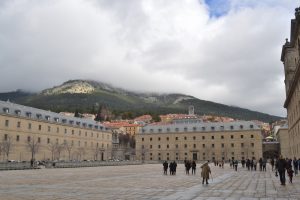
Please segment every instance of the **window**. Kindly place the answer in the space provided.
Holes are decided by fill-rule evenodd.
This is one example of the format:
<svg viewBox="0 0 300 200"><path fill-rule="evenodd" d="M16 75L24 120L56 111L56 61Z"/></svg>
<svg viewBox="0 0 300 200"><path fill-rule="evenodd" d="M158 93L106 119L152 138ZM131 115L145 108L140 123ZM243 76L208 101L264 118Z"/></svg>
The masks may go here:
<svg viewBox="0 0 300 200"><path fill-rule="evenodd" d="M222 142L221 147L224 148L224 143L223 144Z"/></svg>
<svg viewBox="0 0 300 200"><path fill-rule="evenodd" d="M202 127L202 131L205 131L205 127Z"/></svg>
<svg viewBox="0 0 300 200"><path fill-rule="evenodd" d="M160 139L162 138L158 137L158 141L162 140Z"/></svg>
<svg viewBox="0 0 300 200"><path fill-rule="evenodd" d="M244 136L242 135L239 137L244 138Z"/></svg>
<svg viewBox="0 0 300 200"><path fill-rule="evenodd" d="M254 127L251 123L250 128L251 129L255 128Z"/></svg>
<svg viewBox="0 0 300 200"><path fill-rule="evenodd" d="M72 130L72 135L74 135L74 130Z"/></svg>
<svg viewBox="0 0 300 200"><path fill-rule="evenodd" d="M254 143L251 143L251 147L254 147Z"/></svg>
<svg viewBox="0 0 300 200"><path fill-rule="evenodd" d="M234 137L235 136L231 135L231 139L234 139Z"/></svg>
<svg viewBox="0 0 300 200"><path fill-rule="evenodd" d="M21 126L21 122L19 120L17 123L17 128L20 128Z"/></svg>
<svg viewBox="0 0 300 200"><path fill-rule="evenodd" d="M188 130L187 127L184 127L184 131L187 131Z"/></svg>
<svg viewBox="0 0 300 200"><path fill-rule="evenodd" d="M144 138L142 138L142 141L144 141Z"/></svg>
<svg viewBox="0 0 300 200"><path fill-rule="evenodd" d="M41 143L41 139L42 138L38 137L38 143Z"/></svg>
<svg viewBox="0 0 300 200"><path fill-rule="evenodd" d="M196 140L196 136L193 136L193 140Z"/></svg>
<svg viewBox="0 0 300 200"><path fill-rule="evenodd" d="M241 143L241 147L244 147L244 143Z"/></svg>
<svg viewBox="0 0 300 200"><path fill-rule="evenodd" d="M220 130L224 130L224 126L220 126Z"/></svg>
<svg viewBox="0 0 300 200"><path fill-rule="evenodd" d="M179 128L175 128L175 131L178 132L179 130Z"/></svg>
<svg viewBox="0 0 300 200"><path fill-rule="evenodd" d="M51 130L51 127L49 125L48 127L48 132L52 131Z"/></svg>
<svg viewBox="0 0 300 200"><path fill-rule="evenodd" d="M254 135L251 135L251 138L254 138Z"/></svg>
<svg viewBox="0 0 300 200"><path fill-rule="evenodd" d="M150 149L152 149L152 145L150 145Z"/></svg>
<svg viewBox="0 0 300 200"><path fill-rule="evenodd" d="M187 144L184 144L184 148L187 148Z"/></svg>
<svg viewBox="0 0 300 200"><path fill-rule="evenodd" d="M50 142L50 138L47 138L47 144L51 143Z"/></svg>
<svg viewBox="0 0 300 200"><path fill-rule="evenodd" d="M158 145L158 149L162 148L160 147L162 146Z"/></svg>
<svg viewBox="0 0 300 200"><path fill-rule="evenodd" d="M158 129L158 132L162 132L162 129ZM153 132L153 131L150 131ZM152 129L151 129L152 130Z"/></svg>
<svg viewBox="0 0 300 200"><path fill-rule="evenodd" d="M202 136L203 141L205 138L205 136Z"/></svg>
<svg viewBox="0 0 300 200"><path fill-rule="evenodd" d="M56 132L59 133L59 128L58 126Z"/></svg>
<svg viewBox="0 0 300 200"><path fill-rule="evenodd" d="M5 120L5 126L8 127L9 125L9 120Z"/></svg>
<svg viewBox="0 0 300 200"><path fill-rule="evenodd" d="M211 139L214 140L214 136L211 136Z"/></svg>
<svg viewBox="0 0 300 200"><path fill-rule="evenodd" d="M152 137L151 136L150 141L152 141Z"/></svg>
<svg viewBox="0 0 300 200"><path fill-rule="evenodd" d="M234 143L231 143L231 147L234 147Z"/></svg>
<svg viewBox="0 0 300 200"><path fill-rule="evenodd" d="M230 128L232 131L234 128L234 126L231 125Z"/></svg>
<svg viewBox="0 0 300 200"><path fill-rule="evenodd" d="M193 144L193 148L196 148L196 144Z"/></svg>
<svg viewBox="0 0 300 200"><path fill-rule="evenodd" d="M28 129L31 129L32 127L31 123L28 123Z"/></svg>
<svg viewBox="0 0 300 200"><path fill-rule="evenodd" d="M29 135L27 138L27 142L30 142L31 141L31 137Z"/></svg>
<svg viewBox="0 0 300 200"><path fill-rule="evenodd" d="M196 131L198 129L195 127L193 127L193 131Z"/></svg>
<svg viewBox="0 0 300 200"><path fill-rule="evenodd" d="M4 134L4 140L7 141L8 139L8 134Z"/></svg>
<svg viewBox="0 0 300 200"><path fill-rule="evenodd" d="M187 140L187 137L185 135L184 140Z"/></svg>
<svg viewBox="0 0 300 200"><path fill-rule="evenodd" d="M214 146L216 145L212 144L212 148L216 147Z"/></svg>
<svg viewBox="0 0 300 200"><path fill-rule="evenodd" d="M144 149L144 145L142 145L141 148Z"/></svg>
<svg viewBox="0 0 300 200"><path fill-rule="evenodd" d="M202 147L205 148L205 144L202 144Z"/></svg>
<svg viewBox="0 0 300 200"><path fill-rule="evenodd" d="M177 145L176 143L175 148L178 149L178 144Z"/></svg>
<svg viewBox="0 0 300 200"><path fill-rule="evenodd" d="M170 132L170 128L165 129L168 131L166 132Z"/></svg>
<svg viewBox="0 0 300 200"><path fill-rule="evenodd" d="M32 113L30 112L26 112L26 116L30 118L31 118Z"/></svg>
<svg viewBox="0 0 300 200"><path fill-rule="evenodd" d="M169 148L169 144L167 144L167 148Z"/></svg>
<svg viewBox="0 0 300 200"><path fill-rule="evenodd" d="M167 137L166 140L169 141L169 137Z"/></svg>
<svg viewBox="0 0 300 200"><path fill-rule="evenodd" d="M20 136L18 134L16 137L16 138L17 143L20 139Z"/></svg>
<svg viewBox="0 0 300 200"><path fill-rule="evenodd" d="M243 125L240 125L240 129L243 129Z"/></svg>
<svg viewBox="0 0 300 200"><path fill-rule="evenodd" d="M211 130L214 131L215 129L214 125L213 127L212 125Z"/></svg>
<svg viewBox="0 0 300 200"><path fill-rule="evenodd" d="M224 139L224 135L221 135L221 139Z"/></svg>
<svg viewBox="0 0 300 200"><path fill-rule="evenodd" d="M64 129L64 133L67 134L67 129Z"/></svg>
<svg viewBox="0 0 300 200"><path fill-rule="evenodd" d="M176 137L175 140L178 140L178 137Z"/></svg>

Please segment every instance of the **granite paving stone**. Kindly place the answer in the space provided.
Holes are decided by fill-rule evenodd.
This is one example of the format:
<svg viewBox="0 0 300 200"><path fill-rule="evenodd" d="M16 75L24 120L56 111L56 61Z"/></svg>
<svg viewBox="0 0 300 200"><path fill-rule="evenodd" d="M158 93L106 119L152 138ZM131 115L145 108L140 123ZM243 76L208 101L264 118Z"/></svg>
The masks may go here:
<svg viewBox="0 0 300 200"><path fill-rule="evenodd" d="M0 171L0 200L16 200L20 199L29 200L37 199L50 200L56 199L63 200L91 200L95 199L100 200L137 200L141 199L162 200L258 200L275 200L300 199L300 175L294 177L293 184L287 182L286 186L280 185L279 178L275 176L269 165L266 172L258 171L249 171L245 168L239 167L238 171L235 171L226 164L223 169L210 163L213 177L207 186L201 182L199 163L196 175L185 175L183 164L178 164L177 174L175 176L163 175L162 170L162 164L145 164L141 165L119 166L108 166L84 168L72 168L30 170Z"/></svg>

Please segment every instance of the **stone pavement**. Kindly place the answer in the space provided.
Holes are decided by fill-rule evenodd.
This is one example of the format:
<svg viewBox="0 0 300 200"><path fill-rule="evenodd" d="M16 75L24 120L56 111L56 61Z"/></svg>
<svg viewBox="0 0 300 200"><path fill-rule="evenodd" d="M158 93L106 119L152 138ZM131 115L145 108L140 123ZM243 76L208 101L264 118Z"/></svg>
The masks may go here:
<svg viewBox="0 0 300 200"><path fill-rule="evenodd" d="M18 199L31 200L70 200L119 200L131 200L148 199L155 200L159 199L170 200L234 200L238 199L245 200L269 200L300 199L300 175L294 178L294 183L281 186L279 179L275 177L269 166L267 172L251 171L239 167L238 172L233 171L227 164L223 170L211 164L213 179L209 180L209 185L202 185L201 182L199 165L198 163L196 175L185 175L183 164L178 164L177 176L163 175L162 170L162 164L144 164L146 165L94 167L88 168L26 170L12 171L0 171L0 200L14 200Z"/></svg>

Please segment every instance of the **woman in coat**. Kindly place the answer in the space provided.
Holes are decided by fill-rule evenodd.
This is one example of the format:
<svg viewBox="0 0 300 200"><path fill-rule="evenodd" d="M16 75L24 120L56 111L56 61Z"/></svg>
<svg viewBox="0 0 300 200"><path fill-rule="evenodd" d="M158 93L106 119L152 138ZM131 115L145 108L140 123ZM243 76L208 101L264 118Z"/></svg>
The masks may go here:
<svg viewBox="0 0 300 200"><path fill-rule="evenodd" d="M203 179L202 183L203 185L205 180L207 185L208 184L209 174L211 174L211 171L209 166L208 163L206 163L201 166L202 170L201 172L201 176Z"/></svg>

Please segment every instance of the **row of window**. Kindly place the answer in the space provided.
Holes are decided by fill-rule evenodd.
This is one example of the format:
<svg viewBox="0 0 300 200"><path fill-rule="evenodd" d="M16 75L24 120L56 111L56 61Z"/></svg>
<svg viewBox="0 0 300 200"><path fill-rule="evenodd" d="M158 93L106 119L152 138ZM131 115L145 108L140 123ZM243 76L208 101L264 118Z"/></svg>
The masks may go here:
<svg viewBox="0 0 300 200"><path fill-rule="evenodd" d="M87 137L88 135L87 131L86 130L84 135L82 135L81 129L80 131L79 129L78 134L79 136L84 136ZM32 124L30 123L28 123L27 128L28 130L32 130ZM9 120L5 120L5 127L9 127ZM17 126L17 128L21 128L21 122L19 121L18 120L16 128ZM42 125L39 124L37 128L40 131L42 131ZM47 126L47 131L50 132L51 132L51 126ZM56 133L59 133L60 132L60 128L58 127L56 127ZM68 129L66 127L64 130L64 134L67 134L68 133ZM92 131L90 134L90 137L94 137L94 133ZM74 135L75 135L75 130L71 130L71 134ZM109 140L110 139L110 135L107 135L107 139ZM96 134L97 138L99 138L99 133ZM104 134L102 134L102 139L104 139Z"/></svg>
<svg viewBox="0 0 300 200"><path fill-rule="evenodd" d="M208 130L215 131L216 129L216 127L215 126L211 126L210 129L207 129L207 127L200 127L202 128L197 127L193 127L192 130L195 131L204 131ZM225 130L225 127L224 126L220 126L219 130L221 130L221 131ZM239 128L239 130L243 130L244 129L244 125L240 125ZM179 132L181 130L178 128L174 128L175 132ZM232 124L230 127L230 130L234 130L234 126ZM189 128L185 127L184 126L183 131L188 131L188 129ZM157 129L159 133L164 131L160 128L158 129ZM252 129L255 127L251 124L250 126L249 124L249 128ZM171 132L171 129L169 128L166 129L167 132ZM154 131L154 129L150 129L150 132L153 133ZM144 129L142 129L143 134L145 132L147 131Z"/></svg>
<svg viewBox="0 0 300 200"><path fill-rule="evenodd" d="M85 122L76 121L72 120L68 120L64 118L60 119L59 117L53 117L53 121L59 123L61 120L61 123L66 124L79 126L81 125L85 128L93 128L102 130L106 130L108 129L102 126L97 125L89 124ZM25 112L25 116L29 118L35 118L39 120L43 120L50 121L51 119L50 115L45 115L43 118L42 114L40 114L38 113L33 116L31 112ZM21 114L21 110L16 110L12 113L18 116L22 115ZM4 109L3 107L3 111L8 114L10 113L10 109L5 107Z"/></svg>
<svg viewBox="0 0 300 200"><path fill-rule="evenodd" d="M42 142L42 141L41 137L37 137L37 139L38 140L34 141L34 138L30 136L27 136L26 141L28 143L32 142L36 142L41 144ZM4 134L4 141L8 141L12 143L14 141L11 141L12 137L11 139L8 134ZM16 142L20 142L20 135L16 135ZM46 144L50 144L51 143L51 139L47 137ZM54 143L59 144L59 140L57 137L54 141ZM82 141L77 141L77 146L80 147L82 143L80 142ZM87 141L84 142L84 147L87 147L88 145ZM73 140L72 139L70 145L73 146L75 145ZM94 147L94 143L92 141L90 147ZM63 144L67 144L67 140L65 140L64 139ZM97 147L99 147L99 143L97 141L96 146ZM102 143L101 147L104 148L104 144ZM109 148L109 144L106 144L107 148Z"/></svg>
<svg viewBox="0 0 300 200"><path fill-rule="evenodd" d="M244 148L245 147L246 147L244 143L240 143L240 147ZM202 144L202 148L205 148L209 146L205 144ZM221 145L221 148L225 148L225 144L223 142ZM232 143L231 142L230 147L234 148L232 147L235 147L234 143ZM254 143L250 143L250 147L254 148L252 147L254 147ZM179 145L177 144L175 144L175 148L178 149L179 147ZM169 150L170 146L168 143L166 146L167 150L168 148ZM215 144L211 144L211 148L215 148ZM184 144L184 148L188 148L188 145L186 144ZM197 148L197 145L195 144L193 144L193 148ZM153 145L149 145L149 148L152 149L153 147ZM158 145L157 148L160 149L161 147L161 145ZM144 145L141 146L143 150L145 147Z"/></svg>
<svg viewBox="0 0 300 200"><path fill-rule="evenodd" d="M220 139L224 139L224 135L221 135ZM171 139L168 137L166 137L166 141L168 141ZM243 139L244 137L244 135L240 135L240 138ZM215 136L211 136L211 139L214 140L215 138ZM230 138L233 139L234 139L234 135L231 135ZM161 137L158 137L157 140L160 141L161 141ZM250 135L250 138L254 138L254 135ZM184 140L187 140L187 136L184 136ZM193 136L193 140L196 140L196 136ZM205 140L205 136L202 136L202 140ZM148 139L151 141L154 139L151 137ZM175 137L175 140L179 140L179 137ZM142 141L144 141L144 137L142 137Z"/></svg>
<svg viewBox="0 0 300 200"><path fill-rule="evenodd" d="M210 154L208 153L203 152L202 154L203 156L208 155ZM166 157L167 156L171 155L171 153L165 153ZM217 154L214 152L212 152L211 155L214 156ZM245 152L241 152L240 155L244 155L246 154ZM225 155L226 154L225 152L221 152L221 155ZM231 152L230 155L235 155L235 152ZM162 156L162 153L157 153L158 156ZM153 153L149 153L150 156L154 156L154 155ZM186 156L189 154L186 152L183 154ZM251 152L252 155L255 155L255 152ZM175 153L176 156L179 156L179 153ZM146 153L142 154L145 156L148 154Z"/></svg>

